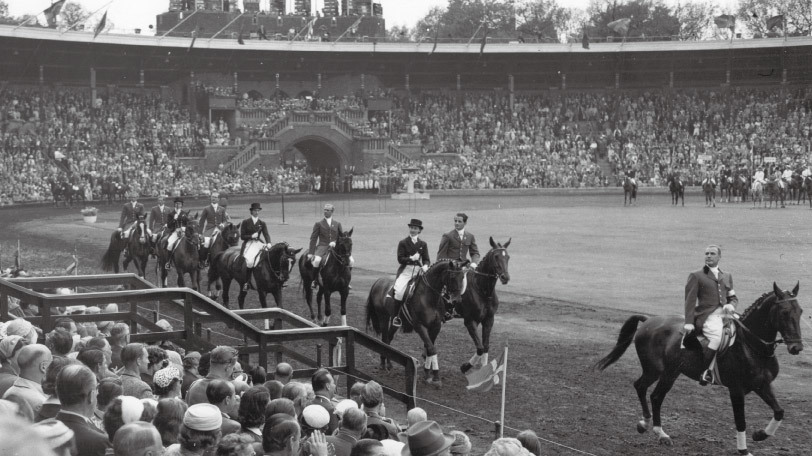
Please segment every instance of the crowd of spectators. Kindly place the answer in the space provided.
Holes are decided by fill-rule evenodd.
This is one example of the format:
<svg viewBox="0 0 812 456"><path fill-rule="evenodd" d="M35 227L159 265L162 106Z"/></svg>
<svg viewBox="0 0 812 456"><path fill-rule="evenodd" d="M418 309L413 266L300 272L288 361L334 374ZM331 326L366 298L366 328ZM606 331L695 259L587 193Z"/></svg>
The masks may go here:
<svg viewBox="0 0 812 456"><path fill-rule="evenodd" d="M474 448L468 434L458 430L445 430L421 408L412 408L405 416L395 417L386 412L383 389L376 381L356 382L350 387L346 398L339 396L335 379L328 368L319 368L308 378L299 378L291 365L280 361L270 373L260 366L241 365L236 348L222 345L207 352L187 351L169 341L146 344L130 342L129 324L121 322L76 323L70 316L88 313L118 313L115 304L102 309L82 306L67 307L64 314L56 315L53 331L45 334L23 317L0 323L0 436L0 454L113 456L175 455L373 456L464 456L483 453L488 456L540 456L540 440L533 431L523 431L515 438L499 438L487 448ZM172 331L172 325L161 319L155 324L163 331ZM24 315L34 315L27 307Z"/></svg>
<svg viewBox="0 0 812 456"><path fill-rule="evenodd" d="M105 180L120 180L144 196L206 194L214 189L233 193L373 190L377 189L402 190L412 178L416 188L425 190L566 187L573 188L618 185L621 176L633 170L640 185L665 186L669 175L679 174L688 185L698 185L708 172L718 173L720 168L751 174L764 165L765 157L775 157L779 170L804 168L812 147L810 131L812 104L805 89L781 88L746 88L571 92L514 95L513 101L503 92L417 93L405 98L389 93L391 111L367 111L365 116L347 114L364 108L364 100L357 96L270 100L240 99L241 109L260 109L267 116L261 125L248 129L248 141L270 136L270 127L290 110L335 110L353 127L355 137L385 139L394 147L417 145L425 154L422 159L378 167L365 173L347 173L346 183L313 168L299 167L232 174L185 167L180 158L200 155L206 145L240 146L244 143L224 118L194 122L186 109L152 91L116 91L91 101L89 89L6 86L0 95L0 204L51 199L51 182L70 182L85 198L100 199ZM200 86L209 93L224 93L225 88Z"/></svg>

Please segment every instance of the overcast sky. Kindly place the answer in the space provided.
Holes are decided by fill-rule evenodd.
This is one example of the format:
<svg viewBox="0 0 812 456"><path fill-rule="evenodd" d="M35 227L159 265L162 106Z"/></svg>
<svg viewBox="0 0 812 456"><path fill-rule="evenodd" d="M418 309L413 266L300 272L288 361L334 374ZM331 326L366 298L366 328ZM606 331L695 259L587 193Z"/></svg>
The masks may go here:
<svg viewBox="0 0 812 456"><path fill-rule="evenodd" d="M168 10L169 0L68 0L82 5L90 12L98 10L98 18L108 8L108 17L113 23L116 29L129 29L140 28L146 31L150 24L155 24L155 16ZM376 0L382 4L387 26L404 25L411 27L433 7L447 5L448 0ZM24 14L38 14L53 2L52 0L7 0L11 16L20 16ZM558 0L561 6L585 9L590 0ZM733 7L738 0L717 0L717 3L729 9L725 12L734 12ZM323 4L323 0L315 0L315 7L320 9ZM268 8L269 0L260 0L264 9ZM668 0L668 4L677 0ZM90 22L96 22L97 18ZM242 1L238 0L240 6Z"/></svg>

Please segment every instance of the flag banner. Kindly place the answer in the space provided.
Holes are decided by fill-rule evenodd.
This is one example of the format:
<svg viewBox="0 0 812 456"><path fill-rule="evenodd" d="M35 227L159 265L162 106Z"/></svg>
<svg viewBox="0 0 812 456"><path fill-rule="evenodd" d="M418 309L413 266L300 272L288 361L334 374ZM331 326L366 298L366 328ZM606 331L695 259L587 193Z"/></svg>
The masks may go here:
<svg viewBox="0 0 812 456"><path fill-rule="evenodd" d="M45 9L42 13L45 17L48 27L55 28L57 24L56 23L56 18L60 13L64 5L66 0L61 0L54 3Z"/></svg>
<svg viewBox="0 0 812 456"><path fill-rule="evenodd" d="M778 15L768 18L766 24L768 31L776 27L784 29L784 15Z"/></svg>
<svg viewBox="0 0 812 456"><path fill-rule="evenodd" d="M107 11L105 11L104 15L103 15L101 20L94 30L94 39L102 32L106 25L107 15Z"/></svg>
<svg viewBox="0 0 812 456"><path fill-rule="evenodd" d="M631 20L630 18L623 18L611 22L606 25L615 32L624 35L628 33L629 27Z"/></svg>
<svg viewBox="0 0 812 456"><path fill-rule="evenodd" d="M78 265L78 260L77 258L74 254L72 257L72 263L66 268L65 272L66 276L71 274L77 269Z"/></svg>
<svg viewBox="0 0 812 456"><path fill-rule="evenodd" d="M500 385L504 380L504 373L506 365L504 351L503 351L499 358L491 361L478 369L471 369L465 373L466 378L468 382L467 390L474 392L486 392L493 388L494 385Z"/></svg>
<svg viewBox="0 0 812 456"><path fill-rule="evenodd" d="M584 28L582 40L582 47L585 49L590 49L590 45L589 38L587 33L586 28Z"/></svg>
<svg viewBox="0 0 812 456"><path fill-rule="evenodd" d="M480 53L480 58L482 55L487 42L487 37L490 30L488 25L487 22L484 26L484 31L483 36L481 40Z"/></svg>
<svg viewBox="0 0 812 456"><path fill-rule="evenodd" d="M191 33L192 39L189 48L187 49L187 53L190 53L193 48L194 45L198 34L196 30L193 30Z"/></svg>
<svg viewBox="0 0 812 456"><path fill-rule="evenodd" d="M435 31L434 35L433 46L431 50L428 55L430 56L435 52L438 45L439 33L439 25L438 23L435 27Z"/></svg>
<svg viewBox="0 0 812 456"><path fill-rule="evenodd" d="M731 15L721 15L714 18L714 23L720 28L728 28L732 30L735 28L735 24L736 20L735 16Z"/></svg>

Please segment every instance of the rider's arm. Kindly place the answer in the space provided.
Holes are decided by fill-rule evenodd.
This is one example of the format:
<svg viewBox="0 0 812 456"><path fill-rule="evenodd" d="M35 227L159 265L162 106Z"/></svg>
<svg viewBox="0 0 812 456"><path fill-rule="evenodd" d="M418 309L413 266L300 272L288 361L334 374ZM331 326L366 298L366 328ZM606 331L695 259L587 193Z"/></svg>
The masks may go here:
<svg viewBox="0 0 812 456"><path fill-rule="evenodd" d="M119 228L123 228L125 226L127 219L128 205L125 205L122 209L121 215L120 217Z"/></svg>
<svg viewBox="0 0 812 456"><path fill-rule="evenodd" d="M411 260L410 256L407 251L406 245L402 240L398 244L397 253L397 257L398 263L402 265L406 265L410 264Z"/></svg>
<svg viewBox="0 0 812 456"><path fill-rule="evenodd" d="M698 293L698 280L695 274L690 273L685 288L685 324L693 324L695 320L695 311Z"/></svg>
<svg viewBox="0 0 812 456"><path fill-rule="evenodd" d="M728 291L727 292L726 302L735 306L738 304L738 299L733 288L733 280L731 274L726 274L729 280L727 284Z"/></svg>
<svg viewBox="0 0 812 456"><path fill-rule="evenodd" d="M469 255L472 263L479 263L480 259L480 255L479 252L474 235L471 233L471 242L469 246Z"/></svg>
<svg viewBox="0 0 812 456"><path fill-rule="evenodd" d="M319 237L320 231L320 222L315 222L312 233L310 239L308 254L312 255L314 254Z"/></svg>
<svg viewBox="0 0 812 456"><path fill-rule="evenodd" d="M446 258L449 256L446 254L449 242L449 237L445 234L443 234L441 238L441 239L438 251L437 256L438 259L442 258Z"/></svg>
<svg viewBox="0 0 812 456"><path fill-rule="evenodd" d="M431 264L430 256L429 255L427 243L423 242L420 247L421 261L422 265L427 266Z"/></svg>
<svg viewBox="0 0 812 456"><path fill-rule="evenodd" d="M267 228L267 224L263 222L259 222L261 223L261 234L263 237L266 243L270 244L271 243L271 239Z"/></svg>
<svg viewBox="0 0 812 456"><path fill-rule="evenodd" d="M248 233L248 224L244 222L240 225L240 239L244 241L247 241L251 239L254 233L252 232Z"/></svg>

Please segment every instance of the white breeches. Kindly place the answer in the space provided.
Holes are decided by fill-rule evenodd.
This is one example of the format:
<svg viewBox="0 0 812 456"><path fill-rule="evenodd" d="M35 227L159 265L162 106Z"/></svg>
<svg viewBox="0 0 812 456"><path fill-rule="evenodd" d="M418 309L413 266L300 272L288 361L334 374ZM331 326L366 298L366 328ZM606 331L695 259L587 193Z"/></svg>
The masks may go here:
<svg viewBox="0 0 812 456"><path fill-rule="evenodd" d="M167 250L172 251L173 251L181 237L181 229L179 229L172 232L167 241Z"/></svg>
<svg viewBox="0 0 812 456"><path fill-rule="evenodd" d="M322 256L314 255L312 262L313 267L319 267L322 260ZM354 259L351 255L350 258L350 267L354 267Z"/></svg>
<svg viewBox="0 0 812 456"><path fill-rule="evenodd" d="M723 333L724 323L723 318L725 313L722 307L718 307L714 312L710 314L705 322L704 322L702 330L704 335L708 340L708 348L714 350L718 350Z"/></svg>
<svg viewBox="0 0 812 456"><path fill-rule="evenodd" d="M394 285L394 296L396 300L402 300L405 291L408 283L417 273L420 269L420 266L412 265L406 266L403 271L397 278Z"/></svg>
<svg viewBox="0 0 812 456"><path fill-rule="evenodd" d="M246 261L246 265L248 268L252 268L256 266L259 256L259 255L266 244L261 241L257 240L248 240L250 241L245 241L246 243L244 251L244 257Z"/></svg>

